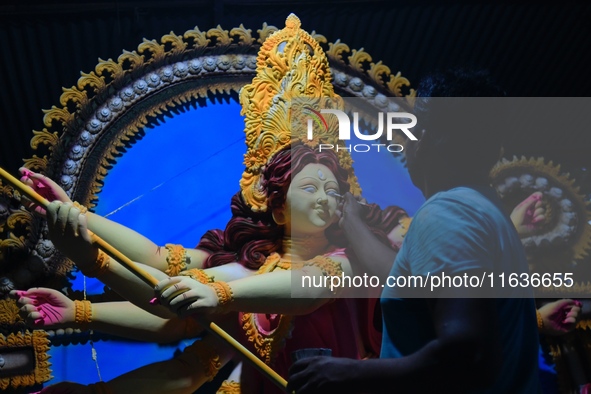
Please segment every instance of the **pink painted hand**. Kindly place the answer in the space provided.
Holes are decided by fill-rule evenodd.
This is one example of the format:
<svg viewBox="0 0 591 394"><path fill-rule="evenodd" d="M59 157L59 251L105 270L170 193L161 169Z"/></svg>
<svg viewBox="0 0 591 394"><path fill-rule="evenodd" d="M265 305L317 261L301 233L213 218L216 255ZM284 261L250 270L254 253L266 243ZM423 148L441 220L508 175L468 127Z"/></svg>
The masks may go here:
<svg viewBox="0 0 591 394"><path fill-rule="evenodd" d="M516 206L511 213L511 219L521 237L532 235L545 220L545 210L542 201L543 196L541 192L535 192L528 197Z"/></svg>
<svg viewBox="0 0 591 394"><path fill-rule="evenodd" d="M577 321L580 319L582 303L578 301L570 299L563 299L546 304L539 309L539 311L543 321L543 329L541 329L541 333L554 336L562 335L575 329Z"/></svg>
<svg viewBox="0 0 591 394"><path fill-rule="evenodd" d="M75 318L75 309L74 302L60 292L56 290L44 288L35 288L25 291L14 291L10 294L15 298L20 309L20 314L27 324L33 327L56 328L73 325Z"/></svg>
<svg viewBox="0 0 591 394"><path fill-rule="evenodd" d="M44 175L36 173L24 167L19 169L22 175L20 180L50 202L54 201L71 202L71 200L63 189L52 180ZM34 212L35 212L45 217L46 213L45 208L41 207L29 202L26 205L28 209L33 209L30 207L34 206Z"/></svg>

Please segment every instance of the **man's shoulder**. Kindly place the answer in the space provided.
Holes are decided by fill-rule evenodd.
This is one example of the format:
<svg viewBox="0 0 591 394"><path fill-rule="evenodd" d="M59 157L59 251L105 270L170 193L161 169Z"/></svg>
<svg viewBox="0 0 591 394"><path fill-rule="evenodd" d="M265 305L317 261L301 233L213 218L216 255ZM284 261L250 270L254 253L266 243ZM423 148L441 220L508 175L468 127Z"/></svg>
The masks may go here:
<svg viewBox="0 0 591 394"><path fill-rule="evenodd" d="M490 231L509 220L496 204L489 198L478 191L467 187L458 187L434 195L421 207L413 219L413 223L422 223L414 230L420 233L424 231L433 232L435 228L444 232L470 232L471 227L476 233Z"/></svg>
<svg viewBox="0 0 591 394"><path fill-rule="evenodd" d="M464 203L467 201L474 201L482 203L490 203L490 200L483 193L483 191L468 187L463 186L457 187L444 191L439 192L432 196L426 203L432 202L441 203L460 202Z"/></svg>
<svg viewBox="0 0 591 394"><path fill-rule="evenodd" d="M436 214L449 214L453 212L453 214L461 213L465 214L476 213L483 211L488 211L495 205L479 192L473 189L465 187L458 187L453 189L448 190L437 193L428 199L419 210L416 216L424 215L429 216Z"/></svg>

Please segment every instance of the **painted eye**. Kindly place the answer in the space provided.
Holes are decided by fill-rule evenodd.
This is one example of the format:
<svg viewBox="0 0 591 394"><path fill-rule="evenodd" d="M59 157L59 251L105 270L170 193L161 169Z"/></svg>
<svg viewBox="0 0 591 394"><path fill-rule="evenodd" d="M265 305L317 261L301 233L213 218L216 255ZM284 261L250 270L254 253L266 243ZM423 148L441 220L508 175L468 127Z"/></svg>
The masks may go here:
<svg viewBox="0 0 591 394"><path fill-rule="evenodd" d="M316 192L316 187L312 186L306 186L301 189L308 193L312 193L311 194Z"/></svg>
<svg viewBox="0 0 591 394"><path fill-rule="evenodd" d="M336 198L341 198L342 196L336 191L338 190L329 189L331 190L327 190L326 194L331 197Z"/></svg>

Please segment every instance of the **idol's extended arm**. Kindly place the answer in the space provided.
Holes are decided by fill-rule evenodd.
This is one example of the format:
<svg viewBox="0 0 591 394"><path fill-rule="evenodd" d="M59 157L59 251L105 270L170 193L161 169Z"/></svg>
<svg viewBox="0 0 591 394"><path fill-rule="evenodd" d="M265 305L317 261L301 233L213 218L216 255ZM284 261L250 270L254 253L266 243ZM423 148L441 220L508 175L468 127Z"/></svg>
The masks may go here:
<svg viewBox="0 0 591 394"><path fill-rule="evenodd" d="M26 291L13 291L12 296L17 299L21 316L29 327L40 329L70 328L90 329L122 337L149 342L168 343L187 338L195 337L202 329L193 319L181 319L176 317L169 319L164 319L153 315L126 301L118 302L91 303L87 301L73 301L57 290L44 288L34 288Z"/></svg>
<svg viewBox="0 0 591 394"><path fill-rule="evenodd" d="M231 311L301 315L310 313L335 297L340 289L337 285L331 288L332 283L331 278L336 276L340 280L341 272L348 277L352 275L351 267L347 258L343 256L333 256L329 258L321 256L306 263L303 268L288 270L278 270L220 284L218 286L204 285L194 280L184 277L174 277L160 282L156 287L156 291L160 293L160 300L163 305L168 305L172 311L182 316L186 316L195 313L215 313ZM177 296L173 295L175 288L187 291ZM323 284L317 287L312 284Z"/></svg>
<svg viewBox="0 0 591 394"><path fill-rule="evenodd" d="M291 367L288 391L295 390L301 394L318 392L321 388L328 392L339 392L390 393L394 387L397 393L437 392L443 389L447 392L463 392L484 387L494 381L499 371L500 347L496 325L501 323L494 320L496 315L495 299L455 298L439 298L432 300L431 304L436 338L411 355L399 358L392 358L361 360L325 357L316 357L300 360Z"/></svg>
<svg viewBox="0 0 591 394"><path fill-rule="evenodd" d="M149 285L145 283L125 267L115 260L99 252L97 248L92 242L87 229L86 215L82 215L79 210L70 204L53 201L47 208L47 220L49 237L57 248L76 263L83 273L89 276L95 276L104 283L125 298L141 308L151 313L164 318L171 318L176 317L166 307L149 303L154 297L154 289ZM249 275L251 271L237 264L228 264L223 266L213 268L207 271L209 275L219 280L231 280ZM165 273L153 267L140 264L136 265L161 282L168 277Z"/></svg>
<svg viewBox="0 0 591 394"><path fill-rule="evenodd" d="M341 217L339 224L345 233L348 242L354 251L358 261L362 267L354 267L356 274L364 272L370 275L375 275L381 278L383 283L389 273L397 254L395 250L378 240L367 226L362 217L363 205L362 207L351 193L345 193Z"/></svg>
<svg viewBox="0 0 591 394"><path fill-rule="evenodd" d="M221 343L211 336L205 336L204 340L198 340L192 345L186 348L182 354L172 359L147 365L126 373L107 382L87 386L69 382L63 382L46 388L41 391L42 394L89 394L100 392L118 394L138 393L147 394L189 394L194 392L206 382L212 379L220 368L232 358L232 352L229 346ZM227 332L235 325L236 317L232 315L232 319L220 324Z"/></svg>
<svg viewBox="0 0 591 394"><path fill-rule="evenodd" d="M140 261L145 264L156 268L164 272L170 268L167 259L169 249L157 245L147 238L133 230L94 213L86 212L88 228L124 254L133 261ZM21 172L23 176L21 180L50 201L72 202L63 189L52 180L44 176L22 168ZM208 253L202 250L194 249L186 249L186 263L188 268L202 268ZM35 207L35 211L42 215L46 214L45 208ZM171 273L176 276L178 270Z"/></svg>
<svg viewBox="0 0 591 394"><path fill-rule="evenodd" d="M113 289L124 298L145 310L160 317L168 319L176 317L177 315L164 306L153 302L155 294L153 288L142 281L130 271L113 259L110 259L109 269L98 277L101 281ZM233 263L222 266L208 269L204 271L214 278L221 281L247 277L253 275L253 271L247 269L237 263ZM151 267L136 264L157 279L161 281L170 279L169 277L161 272ZM191 281L210 289L210 287L202 284L189 277L183 276L187 281ZM171 287L171 292L183 289Z"/></svg>
<svg viewBox="0 0 591 394"><path fill-rule="evenodd" d="M94 213L88 212L87 217L88 228L98 235L133 261L138 261L164 272L170 268L167 259L170 252L166 247L159 246L144 236L126 227ZM203 250L195 249L185 249L187 268L203 268L203 264L207 258L209 254ZM173 275L179 273L173 271Z"/></svg>

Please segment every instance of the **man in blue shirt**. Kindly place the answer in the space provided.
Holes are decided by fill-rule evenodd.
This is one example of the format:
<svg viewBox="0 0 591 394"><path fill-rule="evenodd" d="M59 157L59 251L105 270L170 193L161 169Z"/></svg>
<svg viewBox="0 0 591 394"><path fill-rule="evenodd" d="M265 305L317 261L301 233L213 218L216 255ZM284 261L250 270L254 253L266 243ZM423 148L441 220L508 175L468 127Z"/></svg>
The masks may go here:
<svg viewBox="0 0 591 394"><path fill-rule="evenodd" d="M301 360L292 365L289 387L299 393L329 392L401 392L537 393L539 389L537 370L537 348L538 340L534 301L527 292L502 294L513 298L492 298L474 292L473 288L441 286L436 294L425 295L429 288L407 293L403 288L386 286L381 296L384 325L381 359L357 360L320 357ZM479 105L464 99L454 99L449 101L425 100L425 110L417 112L420 134L419 141L409 141L405 150L409 172L412 180L428 199L415 216L390 273L397 277L445 275L458 277L488 274L528 272L525 257L519 238L509 218L502 210L496 194L488 184L488 173L500 155L502 125ZM418 89L423 97L496 97L505 95L484 73L454 70L427 78Z"/></svg>

